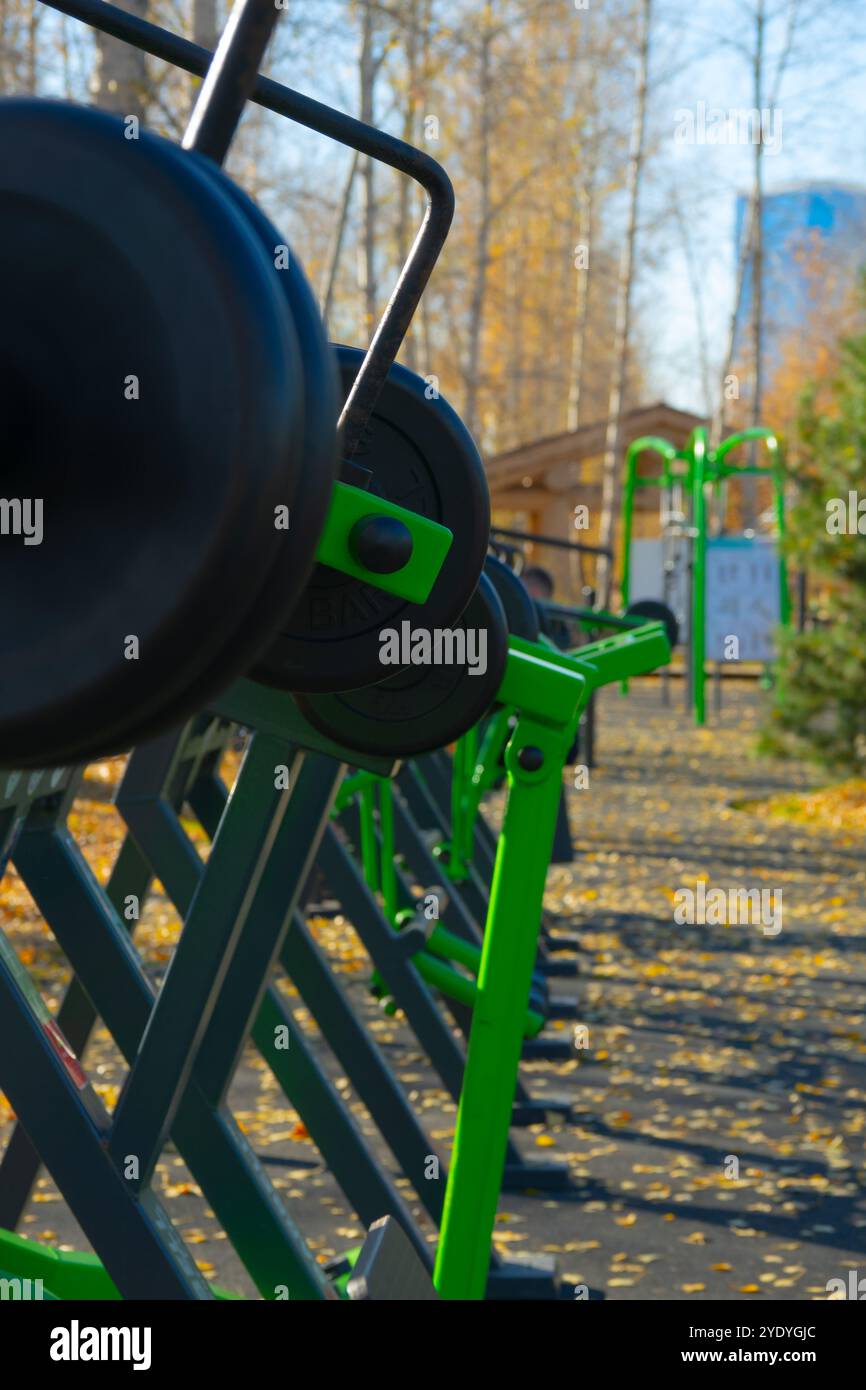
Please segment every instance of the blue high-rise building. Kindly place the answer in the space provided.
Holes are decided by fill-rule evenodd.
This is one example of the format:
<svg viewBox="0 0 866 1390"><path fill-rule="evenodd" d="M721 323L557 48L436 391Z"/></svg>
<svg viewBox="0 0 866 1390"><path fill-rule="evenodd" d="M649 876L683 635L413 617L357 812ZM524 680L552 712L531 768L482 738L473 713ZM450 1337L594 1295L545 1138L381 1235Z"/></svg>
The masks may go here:
<svg viewBox="0 0 866 1390"><path fill-rule="evenodd" d="M780 360L782 341L805 323L815 300L816 286L813 269L818 256L829 272L820 276L818 287L823 308L842 303L866 262L866 189L832 182L813 182L785 187L764 196L762 221L763 241L763 308L762 355L765 383ZM735 361L750 355L750 319L752 303L752 271L746 267L735 341ZM735 264L746 229L749 195L739 195L736 203Z"/></svg>

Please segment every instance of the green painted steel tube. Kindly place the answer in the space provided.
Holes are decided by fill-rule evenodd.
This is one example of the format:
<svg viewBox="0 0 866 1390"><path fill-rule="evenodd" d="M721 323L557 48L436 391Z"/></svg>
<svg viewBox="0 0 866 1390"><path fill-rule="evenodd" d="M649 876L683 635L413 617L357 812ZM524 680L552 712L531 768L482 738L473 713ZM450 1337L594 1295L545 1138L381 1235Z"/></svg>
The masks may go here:
<svg viewBox="0 0 866 1390"><path fill-rule="evenodd" d="M13 1232L0 1229L0 1277L34 1281L41 1280L45 1291L44 1296L64 1301L121 1301L121 1295L102 1263L94 1253L57 1250L40 1242L24 1238ZM241 1296L211 1285L213 1295L220 1300L240 1300Z"/></svg>
<svg viewBox="0 0 866 1390"><path fill-rule="evenodd" d="M463 770L464 776L461 800L460 835L460 850L461 860L465 863L471 862L474 846L474 822L480 802L473 803L470 794L478 762L479 747L478 728L474 726L462 737L465 746Z"/></svg>
<svg viewBox="0 0 866 1390"><path fill-rule="evenodd" d="M483 1300L486 1287L492 1236L504 1164L523 1034L522 1024L536 959L538 926L561 790L561 776L573 726L590 692L583 676L548 664L524 651L511 651L500 695L522 710L506 752L508 799L495 862L478 984L434 1276L441 1298Z"/></svg>
<svg viewBox="0 0 866 1390"><path fill-rule="evenodd" d="M481 959L481 947L458 936L437 923L427 939L427 949L435 955L462 965L476 976L479 974Z"/></svg>
<svg viewBox="0 0 866 1390"><path fill-rule="evenodd" d="M358 793L358 805L362 863L366 882L372 892L378 892L380 887L379 866L379 857L375 826L374 786L371 778L360 786Z"/></svg>
<svg viewBox="0 0 866 1390"><path fill-rule="evenodd" d="M398 909L395 861L393 795L392 782L388 779L378 779L381 850L381 888L385 912L389 921L394 922Z"/></svg>
<svg viewBox="0 0 866 1390"><path fill-rule="evenodd" d="M707 438L705 429L700 427L693 431L689 444L693 461L692 484L692 522L694 530L692 557L692 630L690 636L692 671L692 700L694 720L698 726L705 723L705 619L706 531L706 502L705 493L707 458Z"/></svg>
<svg viewBox="0 0 866 1390"><path fill-rule="evenodd" d="M458 739L455 745L452 762L451 793L451 832L449 844L448 863L449 873L456 881L465 876L465 863L462 851L464 838L463 831L464 806L463 801L463 791L466 779L466 761L467 747L465 736Z"/></svg>
<svg viewBox="0 0 866 1390"><path fill-rule="evenodd" d="M421 951L412 957L413 962L425 981L445 996L472 1009L474 1013L478 1006L478 987L475 981L467 978L427 951ZM537 1011L527 1008L524 1000L524 1006L516 1015L521 1039L535 1037L544 1026L544 1017Z"/></svg>
<svg viewBox="0 0 866 1390"><path fill-rule="evenodd" d="M488 720L479 750L477 728L473 730L473 742L467 744L469 754L459 766L456 759L451 772L455 783L459 777L462 784L459 792L461 825L461 848L459 868L471 861L474 847L474 828L484 794L492 787L498 773L500 756L510 735L509 720L513 712L509 707L499 707ZM458 794L452 782L452 800Z"/></svg>
<svg viewBox="0 0 866 1390"><path fill-rule="evenodd" d="M623 609L628 605L630 590L630 552L633 524L634 495L636 488L644 486L669 486L671 479L669 471L671 462L677 457L677 451L671 443L659 437L647 436L634 440L627 449L625 459L625 474L621 512L623 553L620 592ZM659 453L664 461L663 474L651 478L639 479L637 473L637 461L641 453L649 451Z"/></svg>
<svg viewBox="0 0 866 1390"><path fill-rule="evenodd" d="M783 627L790 627L790 594L786 564L783 551L786 532L784 488L784 475L778 439L773 431L763 427L752 427L732 435L717 447L713 456L717 483L738 475L771 476L773 484L774 508L779 541L779 574L780 622ZM725 463L726 456L734 449L746 442L759 441L764 443L770 456L770 464L766 466L740 466Z"/></svg>

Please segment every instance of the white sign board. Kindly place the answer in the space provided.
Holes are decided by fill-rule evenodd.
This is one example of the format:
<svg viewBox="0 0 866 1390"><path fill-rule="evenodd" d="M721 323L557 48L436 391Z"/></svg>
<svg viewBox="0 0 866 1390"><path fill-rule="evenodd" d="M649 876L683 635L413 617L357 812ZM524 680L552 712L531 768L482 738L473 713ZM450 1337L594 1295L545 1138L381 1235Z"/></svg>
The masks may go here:
<svg viewBox="0 0 866 1390"><path fill-rule="evenodd" d="M629 589L630 600L651 599L666 602L673 612L679 625L680 643L687 641L690 628L690 608L688 562L688 541L685 537L665 543L660 539L635 539L631 541ZM665 553L677 562L665 577L664 568Z"/></svg>
<svg viewBox="0 0 866 1390"><path fill-rule="evenodd" d="M720 661L732 660L730 637L738 638L738 660L767 662L775 658L775 631L780 622L780 574L778 549L771 540L739 538L708 539L706 551L705 652L707 660Z"/></svg>

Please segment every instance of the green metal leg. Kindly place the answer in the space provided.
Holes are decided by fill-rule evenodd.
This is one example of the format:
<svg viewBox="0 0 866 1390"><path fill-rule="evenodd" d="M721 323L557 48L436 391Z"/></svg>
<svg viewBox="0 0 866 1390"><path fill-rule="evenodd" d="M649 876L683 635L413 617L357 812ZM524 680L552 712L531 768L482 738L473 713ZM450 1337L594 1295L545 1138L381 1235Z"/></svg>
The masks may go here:
<svg viewBox="0 0 866 1390"><path fill-rule="evenodd" d="M568 746L567 737L556 737L521 718L506 754L509 786L508 804L497 852L462 1093L459 1104L455 1140L434 1277L439 1296L449 1299L482 1299L485 1292L497 1203L501 1185L523 1036L523 1023L536 959L538 926L560 795L562 769ZM544 765L529 773L518 763L518 754L527 744L544 751Z"/></svg>

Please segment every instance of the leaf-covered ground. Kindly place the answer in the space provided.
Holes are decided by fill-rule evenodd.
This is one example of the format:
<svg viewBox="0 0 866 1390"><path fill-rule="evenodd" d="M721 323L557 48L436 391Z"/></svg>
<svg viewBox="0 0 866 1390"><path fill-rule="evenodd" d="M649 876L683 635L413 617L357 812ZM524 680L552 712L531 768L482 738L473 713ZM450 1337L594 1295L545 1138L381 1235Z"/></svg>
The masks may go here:
<svg viewBox="0 0 866 1390"><path fill-rule="evenodd" d="M826 792L800 820L773 813L774 805L809 806L816 775L797 766L755 760L751 755L760 697L753 687L734 688L708 729L696 731L677 707L663 708L655 686L605 696L599 711L599 761L586 788L569 796L576 862L550 871L547 907L556 928L580 933L580 978L554 982L557 993L578 999L576 1019L550 1024L548 1035L571 1038L576 1023L586 1030L567 1062L535 1062L524 1069L532 1091L570 1095L573 1118L514 1131L515 1143L530 1156L567 1164L572 1186L564 1193L506 1194L500 1204L496 1242L502 1254L555 1253L568 1280L606 1298L787 1300L827 1298L827 1281L866 1266L866 1156L866 869L863 831L856 819L825 815ZM361 1226L264 1062L249 1048L230 1092L233 1111L321 1261L359 1240ZM314 928L442 1154L448 1151L455 1111L403 1019L383 1016L367 991L368 963L350 925L339 913L322 914ZM154 1184L207 1274L239 1292L253 1290L179 1156L167 1150ZM782 931L773 937L756 925L676 925L674 895L702 879L708 888L768 889L783 903ZM68 975L25 890L11 872L2 885L2 923L52 1005ZM90 798L77 803L72 827L98 875L107 875L119 841L119 823L107 799L118 766L103 764L90 772ZM48 1178L42 1178L21 1230L56 1245L86 1248L86 1241ZM415 1195L399 1173L286 981L281 986L331 1076L428 1233ZM164 970L177 932L176 914L157 890L136 938L155 982ZM88 1069L108 1105L113 1104L125 1071L103 1029L87 1054ZM0 1096L0 1143L11 1131L11 1111Z"/></svg>

